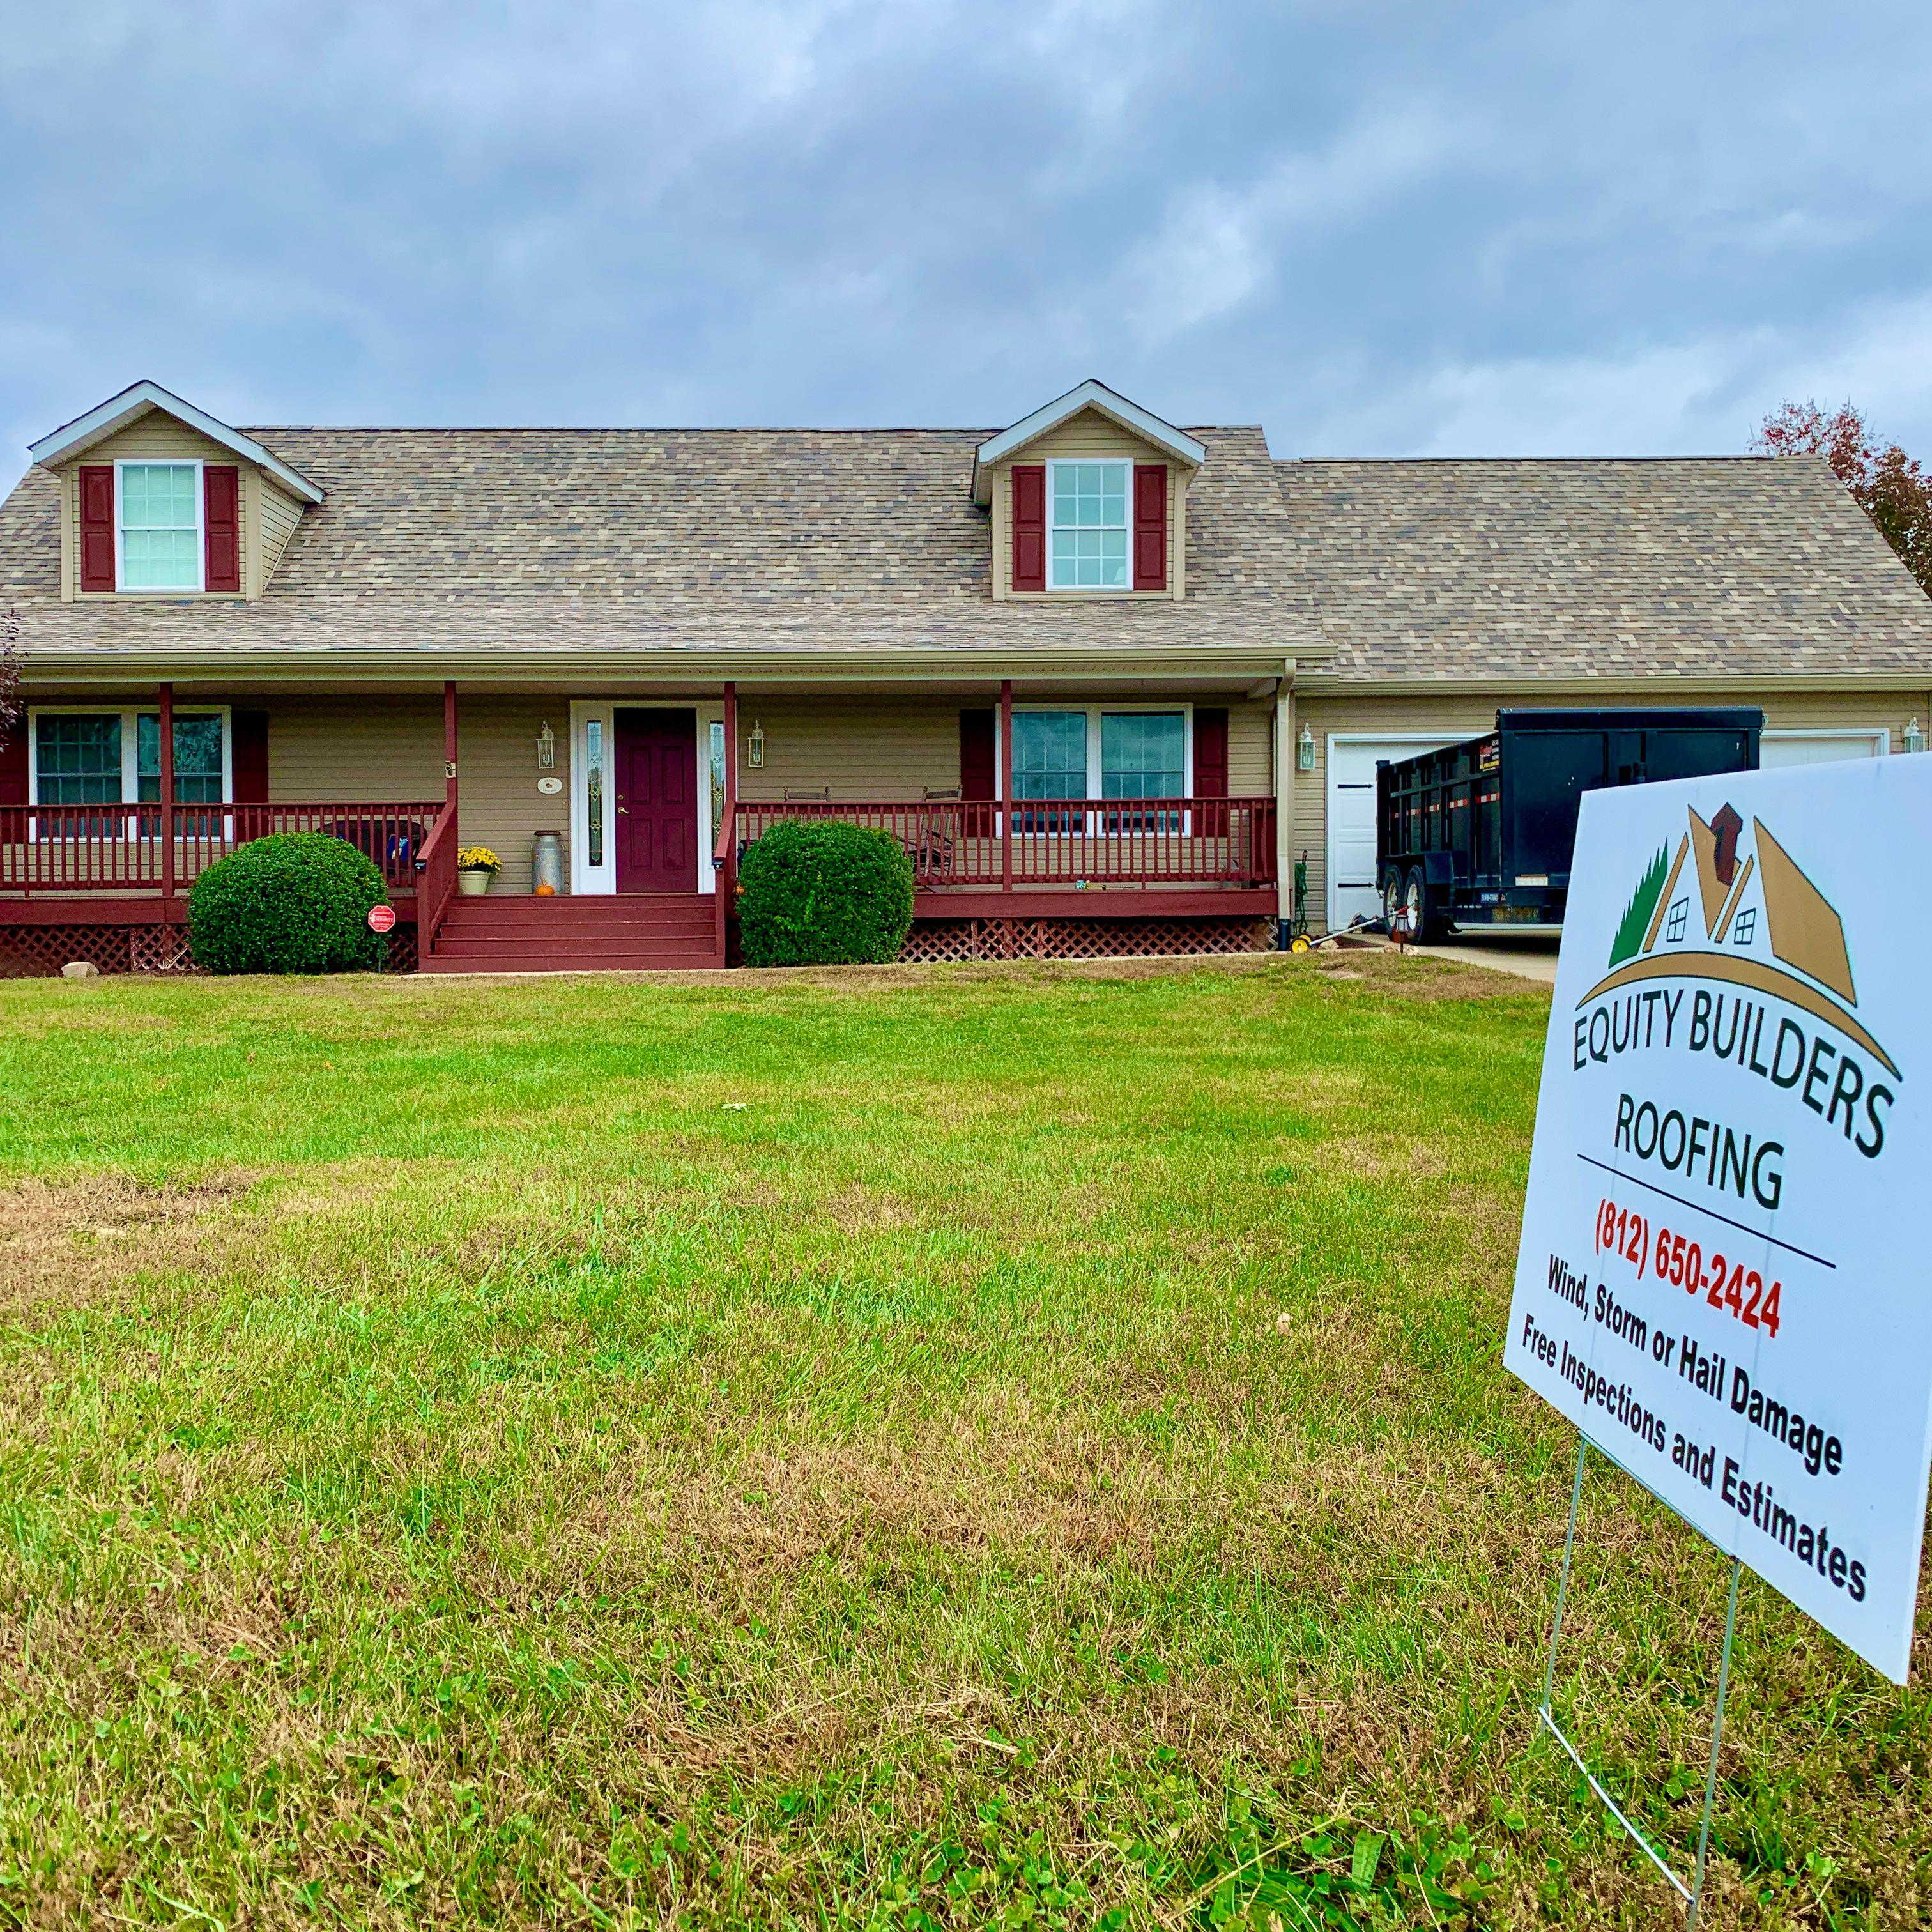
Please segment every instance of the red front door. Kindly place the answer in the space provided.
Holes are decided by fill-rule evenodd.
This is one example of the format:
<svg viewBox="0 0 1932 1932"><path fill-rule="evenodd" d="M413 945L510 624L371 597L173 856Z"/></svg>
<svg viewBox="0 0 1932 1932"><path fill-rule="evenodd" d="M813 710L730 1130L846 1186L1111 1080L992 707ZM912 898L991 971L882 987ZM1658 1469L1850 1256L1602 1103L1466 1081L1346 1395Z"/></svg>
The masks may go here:
<svg viewBox="0 0 1932 1932"><path fill-rule="evenodd" d="M618 710L615 715L616 847L616 888L620 893L696 892L698 881L698 822L696 793L696 714L693 710Z"/></svg>

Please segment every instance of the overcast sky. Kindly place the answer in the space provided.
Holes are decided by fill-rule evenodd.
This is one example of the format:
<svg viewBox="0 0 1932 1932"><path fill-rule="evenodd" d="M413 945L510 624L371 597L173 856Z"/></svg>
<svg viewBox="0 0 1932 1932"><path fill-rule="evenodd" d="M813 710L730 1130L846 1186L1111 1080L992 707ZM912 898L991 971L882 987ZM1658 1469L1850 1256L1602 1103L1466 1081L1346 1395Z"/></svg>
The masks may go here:
<svg viewBox="0 0 1932 1932"><path fill-rule="evenodd" d="M144 375L235 423L1004 424L1091 374L1179 423L1262 422L1278 454L1730 452L1783 397L1855 398L1882 428L1932 460L1932 6L1630 0L1562 5L1185 0L632 0L411 4L406 0L100 0L62 8L15 2L0 40L0 482L19 472L24 443Z"/></svg>

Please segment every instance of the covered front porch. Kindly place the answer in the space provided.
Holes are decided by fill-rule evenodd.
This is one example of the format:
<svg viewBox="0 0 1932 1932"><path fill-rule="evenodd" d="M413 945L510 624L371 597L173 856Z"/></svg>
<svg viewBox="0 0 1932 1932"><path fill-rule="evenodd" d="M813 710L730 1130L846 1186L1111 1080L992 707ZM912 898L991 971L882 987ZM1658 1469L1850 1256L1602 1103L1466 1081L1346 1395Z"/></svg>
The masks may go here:
<svg viewBox="0 0 1932 1932"><path fill-rule="evenodd" d="M884 690L777 679L607 686L593 693L444 680L439 688L353 693L159 683L137 694L28 694L23 766L0 801L0 952L56 964L56 931L125 929L132 966L184 964L187 893L209 864L270 832L319 830L348 839L380 867L398 914L396 964L443 970L494 956L557 965L590 933L602 963L724 964L731 958L736 870L746 849L782 820L833 818L878 828L902 844L914 867L916 923L907 956L1253 947L1280 910L1280 695L1275 683L1010 679ZM459 849L488 845L502 862L484 909L458 894ZM653 928L680 935L674 948L648 946Z"/></svg>

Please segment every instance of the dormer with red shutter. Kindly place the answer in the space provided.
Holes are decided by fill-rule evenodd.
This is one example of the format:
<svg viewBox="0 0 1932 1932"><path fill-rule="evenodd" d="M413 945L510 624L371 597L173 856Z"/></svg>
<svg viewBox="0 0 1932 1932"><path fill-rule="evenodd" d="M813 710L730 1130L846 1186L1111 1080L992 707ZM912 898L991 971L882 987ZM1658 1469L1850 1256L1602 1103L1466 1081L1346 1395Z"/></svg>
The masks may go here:
<svg viewBox="0 0 1932 1932"><path fill-rule="evenodd" d="M93 598L251 599L261 596L305 508L322 501L322 490L255 440L214 418L151 382L140 382L29 447L34 461L60 478L62 601Z"/></svg>
<svg viewBox="0 0 1932 1932"><path fill-rule="evenodd" d="M1207 454L1204 445L1090 379L977 448L972 484L975 500L990 511L993 550L993 596L997 599L1182 598L1185 594L1186 490Z"/></svg>

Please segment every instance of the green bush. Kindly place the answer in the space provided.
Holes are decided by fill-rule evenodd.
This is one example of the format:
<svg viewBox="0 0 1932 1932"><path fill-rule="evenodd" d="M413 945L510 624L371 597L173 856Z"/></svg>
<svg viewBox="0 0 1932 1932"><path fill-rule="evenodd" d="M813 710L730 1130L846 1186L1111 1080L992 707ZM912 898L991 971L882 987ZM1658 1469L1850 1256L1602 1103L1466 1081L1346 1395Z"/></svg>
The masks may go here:
<svg viewBox="0 0 1932 1932"><path fill-rule="evenodd" d="M382 957L382 938L369 931L366 915L388 896L382 874L370 859L345 840L319 832L268 836L244 845L205 870L194 883L189 898L190 938L196 962L216 974L316 973L372 968Z"/></svg>
<svg viewBox="0 0 1932 1932"><path fill-rule="evenodd" d="M914 888L911 862L901 845L886 832L837 822L787 820L774 826L750 844L742 860L739 909L743 958L749 965L787 965L890 962L897 957L912 920Z"/></svg>

